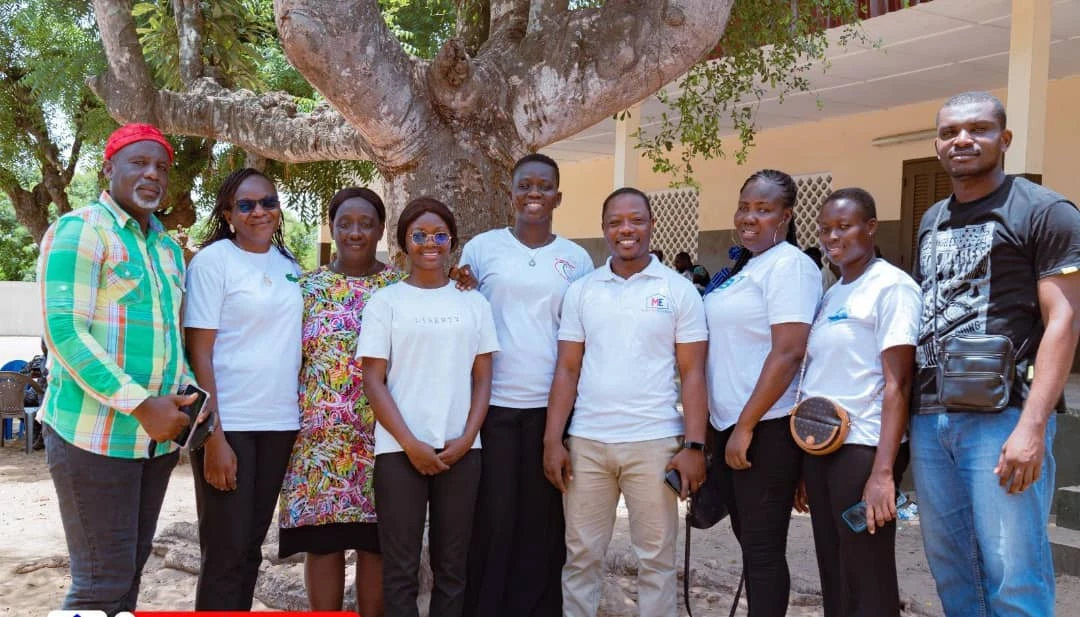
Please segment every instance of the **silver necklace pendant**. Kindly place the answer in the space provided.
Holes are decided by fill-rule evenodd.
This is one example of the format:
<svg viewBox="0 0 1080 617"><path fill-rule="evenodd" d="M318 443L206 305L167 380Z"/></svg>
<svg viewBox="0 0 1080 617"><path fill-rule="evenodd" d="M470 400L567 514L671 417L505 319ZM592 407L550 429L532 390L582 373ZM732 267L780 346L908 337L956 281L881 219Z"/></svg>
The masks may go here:
<svg viewBox="0 0 1080 617"><path fill-rule="evenodd" d="M535 259L536 258L530 257L529 266L531 267L535 267L536 264Z"/></svg>

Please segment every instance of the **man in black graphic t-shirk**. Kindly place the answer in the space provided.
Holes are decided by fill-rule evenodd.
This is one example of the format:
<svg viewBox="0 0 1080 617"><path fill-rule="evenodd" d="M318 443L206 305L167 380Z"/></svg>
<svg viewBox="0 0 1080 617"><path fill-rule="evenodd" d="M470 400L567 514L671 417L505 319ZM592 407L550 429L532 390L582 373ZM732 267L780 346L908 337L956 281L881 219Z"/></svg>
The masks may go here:
<svg viewBox="0 0 1080 617"><path fill-rule="evenodd" d="M1051 448L1055 432L1055 408L1060 399L1078 342L1080 295L1080 212L1060 194L1023 179L1005 176L1000 163L1012 137L1001 101L986 93L972 92L951 97L938 112L935 145L939 159L952 180L953 196L932 206L921 219L916 279L921 284L924 300L911 419L911 450L926 553L945 612L950 616L1042 616L1054 614L1054 574L1046 528L1054 483L1054 461ZM998 413L955 412L940 405L936 380L935 324L938 338L957 332L1006 335L1012 340L1023 375L1032 364L1033 380L1017 379L1007 409Z"/></svg>

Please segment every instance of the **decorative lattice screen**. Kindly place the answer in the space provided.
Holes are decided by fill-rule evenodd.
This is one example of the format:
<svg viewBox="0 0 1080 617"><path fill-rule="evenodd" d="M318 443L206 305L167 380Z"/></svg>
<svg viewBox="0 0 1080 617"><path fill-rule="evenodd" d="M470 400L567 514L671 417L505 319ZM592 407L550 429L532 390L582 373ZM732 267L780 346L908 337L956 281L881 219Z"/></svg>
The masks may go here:
<svg viewBox="0 0 1080 617"><path fill-rule="evenodd" d="M679 189L648 192L656 224L650 247L663 251L667 265L671 265L677 252L684 251L689 253L692 261L696 263L698 251L698 194L696 188Z"/></svg>
<svg viewBox="0 0 1080 617"><path fill-rule="evenodd" d="M819 173L794 176L798 191L795 213L797 239L801 248L818 245L817 228L817 218L824 199L832 190L832 173Z"/></svg>

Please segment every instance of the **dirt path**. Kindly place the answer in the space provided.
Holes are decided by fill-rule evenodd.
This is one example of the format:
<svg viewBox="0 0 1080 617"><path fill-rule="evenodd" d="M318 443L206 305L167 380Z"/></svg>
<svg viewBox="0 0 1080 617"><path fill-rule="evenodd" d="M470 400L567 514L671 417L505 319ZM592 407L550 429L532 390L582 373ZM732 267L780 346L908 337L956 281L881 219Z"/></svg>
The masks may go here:
<svg viewBox="0 0 1080 617"><path fill-rule="evenodd" d="M59 607L70 580L68 575L64 539L55 495L42 452L24 455L21 442L10 442L0 450L0 599L0 617L37 617ZM192 524L196 518L190 466L182 465L174 472L158 529L161 541L144 574L139 607L146 610L191 610L198 556ZM726 520L709 532L694 531L691 569L692 597L697 617L726 616L739 572L738 549ZM898 533L897 558L906 615L937 616L942 614L923 555L918 523L903 523ZM795 617L822 616L809 518L796 514L792 520L788 553L792 579L791 607L787 615ZM635 563L630 549L625 509L621 510L609 555L603 605L599 615L610 617L636 615ZM258 594L257 609L303 607L302 567L295 563L267 564ZM1057 615L1076 615L1080 604L1080 578L1058 577ZM682 540L680 536L678 560L682 564ZM745 616L745 601L739 614Z"/></svg>

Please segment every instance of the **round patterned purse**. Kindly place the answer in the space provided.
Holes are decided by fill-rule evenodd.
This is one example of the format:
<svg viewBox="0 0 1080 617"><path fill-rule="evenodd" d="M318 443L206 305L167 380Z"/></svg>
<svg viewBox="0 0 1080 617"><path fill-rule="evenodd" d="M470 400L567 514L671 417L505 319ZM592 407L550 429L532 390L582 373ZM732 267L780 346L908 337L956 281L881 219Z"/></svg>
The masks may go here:
<svg viewBox="0 0 1080 617"><path fill-rule="evenodd" d="M797 445L808 454L825 455L833 453L843 445L848 434L851 422L848 412L832 401L824 397L812 397L796 403L790 415L790 431Z"/></svg>
<svg viewBox="0 0 1080 617"><path fill-rule="evenodd" d="M836 451L844 444L852 422L849 412L833 401L825 397L817 396L801 400L803 381L809 356L808 351L803 358L797 387L795 404L790 414L790 432L797 445L806 452L813 455L827 455ZM884 382L870 396L871 409L876 399L884 392Z"/></svg>

